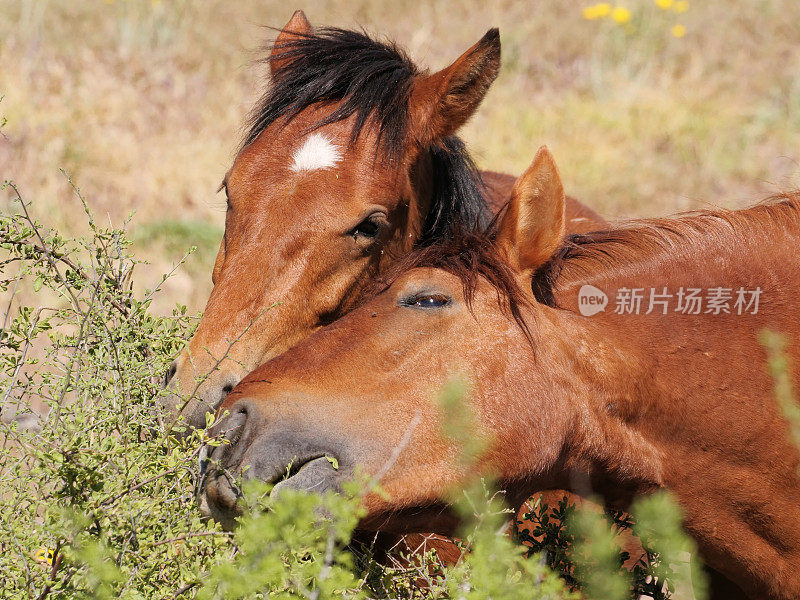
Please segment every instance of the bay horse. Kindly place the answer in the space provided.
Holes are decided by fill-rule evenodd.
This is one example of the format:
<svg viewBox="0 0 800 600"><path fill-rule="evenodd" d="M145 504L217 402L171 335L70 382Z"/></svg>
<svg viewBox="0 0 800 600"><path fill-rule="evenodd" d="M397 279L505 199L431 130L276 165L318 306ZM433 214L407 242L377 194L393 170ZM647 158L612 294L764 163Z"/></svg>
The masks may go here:
<svg viewBox="0 0 800 600"><path fill-rule="evenodd" d="M456 132L477 109L499 70L501 51L498 29L490 29L481 40L445 69L429 75L415 65L394 45L376 41L361 33L338 29L313 29L301 10L296 12L275 40L269 59L273 82L252 112L247 136L221 186L228 196L225 229L212 274L214 286L195 335L168 371L164 382L172 392L162 401L171 412L181 408L188 425L204 427L206 411L213 411L245 374L350 310L366 284L415 247L425 246L442 237L454 222L468 228L482 225L508 198L515 178L495 172L478 173ZM570 232L590 231L606 224L597 214L574 200L567 199L567 225Z"/></svg>
<svg viewBox="0 0 800 600"><path fill-rule="evenodd" d="M696 540L703 559L754 599L800 598L800 457L776 401L757 334L766 328L785 333L795 381L800 363L800 193L787 194L743 211L708 211L678 218L647 220L629 227L564 238L565 199L555 163L545 148L515 186L507 212L486 233L468 232L409 254L386 278L381 291L359 307L249 374L227 397L220 408L230 415L217 425L231 441L214 449L200 499L211 514L226 524L238 513L237 491L228 474L255 477L286 487L323 491L337 488L359 468L379 478L386 495L368 493L363 499L368 514L360 525L372 530L452 533L458 522L448 508L449 493L480 473L492 473L514 507L537 490L590 487L610 505L625 509L636 495L670 488L683 507L686 529ZM759 306L720 305L718 293L699 310L656 309L580 311L587 285L591 294L624 297L632 290L652 289L661 297L687 290L759 290ZM460 443L444 436L437 392L457 372L473 382L466 405L476 417L477 435L487 448L471 468L460 461Z"/></svg>

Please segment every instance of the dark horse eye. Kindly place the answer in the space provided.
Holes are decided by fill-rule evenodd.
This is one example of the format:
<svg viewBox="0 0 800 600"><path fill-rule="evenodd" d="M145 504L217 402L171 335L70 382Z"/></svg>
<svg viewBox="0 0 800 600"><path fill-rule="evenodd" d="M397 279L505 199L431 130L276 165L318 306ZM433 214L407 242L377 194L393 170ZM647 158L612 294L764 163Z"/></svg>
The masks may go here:
<svg viewBox="0 0 800 600"><path fill-rule="evenodd" d="M448 296L441 294L423 294L425 295L414 296L403 301L403 304L410 307L423 308L439 308L447 305L452 301Z"/></svg>
<svg viewBox="0 0 800 600"><path fill-rule="evenodd" d="M379 217L371 216L362 221L355 227L350 232L353 237L362 237L368 239L372 239L376 237L380 231L382 223Z"/></svg>
<svg viewBox="0 0 800 600"><path fill-rule="evenodd" d="M367 238L374 238L381 229L380 223L371 218L367 218L353 228L353 236L361 236Z"/></svg>

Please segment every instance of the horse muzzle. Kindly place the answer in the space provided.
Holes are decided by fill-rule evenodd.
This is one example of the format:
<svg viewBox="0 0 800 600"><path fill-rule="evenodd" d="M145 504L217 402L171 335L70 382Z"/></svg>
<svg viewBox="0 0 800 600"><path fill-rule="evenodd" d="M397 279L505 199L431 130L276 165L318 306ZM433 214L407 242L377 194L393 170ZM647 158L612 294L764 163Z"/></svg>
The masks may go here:
<svg viewBox="0 0 800 600"><path fill-rule="evenodd" d="M236 518L242 514L241 497L248 480L259 480L273 486L271 492L273 497L285 489L294 489L316 493L342 490L342 484L352 476L354 470L341 445L324 441L288 420L283 419L270 423L260 415L254 402L240 399L231 409L229 416L219 422L211 431L214 445L208 445L200 450L198 501L202 513L218 521L228 530L235 526Z"/></svg>

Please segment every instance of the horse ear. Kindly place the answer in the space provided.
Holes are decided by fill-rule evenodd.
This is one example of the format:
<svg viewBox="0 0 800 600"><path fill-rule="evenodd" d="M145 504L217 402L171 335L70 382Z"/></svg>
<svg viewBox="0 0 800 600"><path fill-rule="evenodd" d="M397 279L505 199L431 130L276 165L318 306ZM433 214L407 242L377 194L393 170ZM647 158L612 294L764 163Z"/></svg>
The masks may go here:
<svg viewBox="0 0 800 600"><path fill-rule="evenodd" d="M270 67L272 75L275 76L285 64L281 59L281 55L288 44L303 37L313 33L313 28L302 10L296 10L287 24L281 31L277 37L272 47L270 58Z"/></svg>
<svg viewBox="0 0 800 600"><path fill-rule="evenodd" d="M499 72L501 61L501 47L498 28L493 28L488 31L479 42L472 47L448 67L434 74L418 78L413 85L410 103L413 130L417 141L425 147L435 140L451 135L469 119L476 110Z"/></svg>
<svg viewBox="0 0 800 600"><path fill-rule="evenodd" d="M546 262L561 245L565 232L565 196L563 186L554 160L548 149L543 146L538 151L531 165L517 180L513 189L511 199L499 227L497 242L501 250L512 264L522 273L529 274Z"/></svg>

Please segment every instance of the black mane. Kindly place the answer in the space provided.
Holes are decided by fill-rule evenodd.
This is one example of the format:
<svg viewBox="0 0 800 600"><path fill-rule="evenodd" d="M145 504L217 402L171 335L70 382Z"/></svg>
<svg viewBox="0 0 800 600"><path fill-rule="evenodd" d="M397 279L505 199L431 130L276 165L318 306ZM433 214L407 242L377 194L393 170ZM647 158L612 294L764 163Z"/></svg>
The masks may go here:
<svg viewBox="0 0 800 600"><path fill-rule="evenodd" d="M485 197L485 185L477 168L469 154L463 141L454 135L443 140L441 145L431 146L430 151L433 170L433 184L432 203L423 226L417 246L426 246L436 241L448 237L455 228L459 227L472 231L482 231L489 225L490 213Z"/></svg>
<svg viewBox="0 0 800 600"><path fill-rule="evenodd" d="M350 140L355 141L370 118L379 124L378 140L382 150L389 156L398 156L402 149L408 125L408 103L414 78L418 73L417 68L403 52L393 45L376 41L363 33L336 28L321 28L310 34L301 35L287 42L276 42L272 48L280 51L281 63L273 75L272 84L252 112L244 145L248 145L265 129L279 118L284 118L288 121L310 106L318 103L343 102L340 106L314 127L319 127L346 119L355 114L356 118Z"/></svg>
<svg viewBox="0 0 800 600"><path fill-rule="evenodd" d="M289 121L314 104L341 102L340 106L329 115L315 124L315 128L356 116L351 135L351 144L356 141L367 122L372 119L379 127L376 151L381 151L388 158L400 157L408 132L409 101L414 78L421 73L405 54L392 44L375 41L363 33L336 28L321 28L310 34L300 35L287 42L276 43L273 47L280 51L281 62L273 76L272 83L250 115L248 130L243 146L250 144L269 126L280 118ZM481 230L487 225L489 212L484 195L483 181L463 142L453 135L429 147L433 175L433 192L432 205L424 224L417 246L425 246L448 236L456 225L469 230Z"/></svg>

